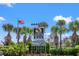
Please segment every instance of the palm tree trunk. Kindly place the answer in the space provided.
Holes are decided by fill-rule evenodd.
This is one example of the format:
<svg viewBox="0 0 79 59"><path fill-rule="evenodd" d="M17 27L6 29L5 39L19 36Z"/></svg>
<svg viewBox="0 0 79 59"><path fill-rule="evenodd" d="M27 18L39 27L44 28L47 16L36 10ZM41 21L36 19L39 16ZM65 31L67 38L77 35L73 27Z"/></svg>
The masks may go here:
<svg viewBox="0 0 79 59"><path fill-rule="evenodd" d="M54 39L55 41L54 40L56 48L58 48L58 37L56 32Z"/></svg>
<svg viewBox="0 0 79 59"><path fill-rule="evenodd" d="M24 54L26 53L26 32L23 38L24 44L24 49L25 53Z"/></svg>
<svg viewBox="0 0 79 59"><path fill-rule="evenodd" d="M10 36L10 31L8 31L8 35L6 36Z"/></svg>
<svg viewBox="0 0 79 59"><path fill-rule="evenodd" d="M60 48L62 48L62 33L60 33Z"/></svg>
<svg viewBox="0 0 79 59"><path fill-rule="evenodd" d="M5 36L6 41L5 44L8 45L11 43L11 38L10 31L8 31L8 33L6 37Z"/></svg>
<svg viewBox="0 0 79 59"><path fill-rule="evenodd" d="M26 32L23 39L24 43L24 48L26 44Z"/></svg>
<svg viewBox="0 0 79 59"><path fill-rule="evenodd" d="M75 30L72 36L73 43L72 41L72 43L74 47L76 43L78 38L77 35L76 31Z"/></svg>
<svg viewBox="0 0 79 59"><path fill-rule="evenodd" d="M17 36L17 44L19 44L20 35L18 33Z"/></svg>

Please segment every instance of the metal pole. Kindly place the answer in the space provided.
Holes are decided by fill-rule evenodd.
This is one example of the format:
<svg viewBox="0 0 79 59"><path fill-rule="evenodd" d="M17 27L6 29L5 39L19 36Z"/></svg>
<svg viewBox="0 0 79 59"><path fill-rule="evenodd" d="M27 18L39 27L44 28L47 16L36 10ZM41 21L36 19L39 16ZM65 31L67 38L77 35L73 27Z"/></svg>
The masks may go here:
<svg viewBox="0 0 79 59"><path fill-rule="evenodd" d="M17 22L17 42L19 45L19 22ZM19 20L18 19L18 21L19 21Z"/></svg>

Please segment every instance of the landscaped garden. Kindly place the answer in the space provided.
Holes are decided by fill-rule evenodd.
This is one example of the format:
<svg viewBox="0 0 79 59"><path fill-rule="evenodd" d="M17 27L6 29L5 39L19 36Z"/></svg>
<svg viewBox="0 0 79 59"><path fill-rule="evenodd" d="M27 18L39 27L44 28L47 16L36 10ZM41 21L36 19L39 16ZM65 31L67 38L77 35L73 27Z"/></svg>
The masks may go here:
<svg viewBox="0 0 79 59"><path fill-rule="evenodd" d="M69 56L75 56L79 55L79 34L78 36L77 32L79 29L79 22L77 20L73 22L71 22L68 24L68 28L65 27L65 25L66 25L64 20L60 20L55 24L57 25L52 26L51 31L51 36L53 36L54 40L53 38L54 42L51 42L54 44L50 44L50 42L45 42L46 45L44 46L39 46L37 50L36 46L32 46L32 39L31 37L33 33L33 29L25 26L23 27L18 27L20 26L16 27L11 24L5 24L2 26L3 30L5 30L7 33L6 37L4 37L4 42L2 41L3 44L0 45L0 51L2 51L3 55L8 56L24 56L37 54L41 55L44 54L50 56L48 55L55 56L61 56L59 55L63 56L61 55L66 56L64 55ZM65 40L62 38L62 35L64 35L64 33L68 32L71 31L73 32L72 36L70 36L69 39L65 38L68 40ZM45 30L48 26L49 25L45 22L42 22L38 23L39 28L40 27L44 27ZM16 38L17 42L18 43L13 42L12 39L11 34L9 33L13 32L17 34L16 35L17 39ZM23 38L21 42L20 40L21 34L22 36L23 34ZM23 24L22 20L20 23L21 24ZM38 50L35 54L34 50L35 51ZM33 50L30 49L32 48ZM64 42L62 41L64 40ZM69 40L71 41L68 41Z"/></svg>

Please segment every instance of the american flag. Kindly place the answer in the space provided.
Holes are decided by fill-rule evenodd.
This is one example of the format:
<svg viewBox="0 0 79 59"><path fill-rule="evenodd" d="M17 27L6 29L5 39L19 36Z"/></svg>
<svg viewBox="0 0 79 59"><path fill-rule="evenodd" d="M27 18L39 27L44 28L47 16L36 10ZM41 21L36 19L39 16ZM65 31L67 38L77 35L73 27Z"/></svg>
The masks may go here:
<svg viewBox="0 0 79 59"><path fill-rule="evenodd" d="M19 24L24 24L24 20L19 20L19 22L18 20Z"/></svg>

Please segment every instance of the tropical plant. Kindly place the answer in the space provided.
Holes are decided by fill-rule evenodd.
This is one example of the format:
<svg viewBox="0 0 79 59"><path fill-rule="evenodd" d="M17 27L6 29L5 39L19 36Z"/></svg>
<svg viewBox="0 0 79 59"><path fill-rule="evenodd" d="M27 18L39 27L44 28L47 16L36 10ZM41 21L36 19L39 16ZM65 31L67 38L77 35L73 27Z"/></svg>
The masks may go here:
<svg viewBox="0 0 79 59"><path fill-rule="evenodd" d="M59 30L58 26L52 26L51 31L53 34L54 32L54 42L57 49L58 47L58 30Z"/></svg>
<svg viewBox="0 0 79 59"><path fill-rule="evenodd" d="M71 47L71 42L69 40L71 39L65 39L64 42L64 46L67 47Z"/></svg>
<svg viewBox="0 0 79 59"><path fill-rule="evenodd" d="M33 32L33 29L29 28L28 29L28 35L29 33L28 41L26 42L30 43L32 41L31 36Z"/></svg>
<svg viewBox="0 0 79 59"><path fill-rule="evenodd" d="M6 56L19 56L26 55L28 51L27 47L24 47L24 43L23 42L19 42L19 46L18 44L14 44L6 46L2 46L4 47L0 48L0 51L3 51L3 55Z"/></svg>
<svg viewBox="0 0 79 59"><path fill-rule="evenodd" d="M48 26L49 25L45 22L41 22L38 24L40 28L41 27L47 28Z"/></svg>
<svg viewBox="0 0 79 59"><path fill-rule="evenodd" d="M31 39L31 35L33 31L32 29L24 26L22 29L21 35L22 34L24 34L23 39L25 45L27 43L27 45L29 41L30 43ZM28 38L26 43L27 34L28 36Z"/></svg>
<svg viewBox="0 0 79 59"><path fill-rule="evenodd" d="M13 25L11 24L5 24L1 27L3 27L4 31L8 32L7 36L5 38L5 42L4 43L5 45L9 45L12 41L11 38L11 34L9 33L13 31Z"/></svg>
<svg viewBox="0 0 79 59"><path fill-rule="evenodd" d="M77 45L78 39L78 37L77 32L79 28L79 22L75 21L70 23L69 24L69 31L70 29L73 33L71 38L72 40L72 45L73 47L76 43Z"/></svg>
<svg viewBox="0 0 79 59"><path fill-rule="evenodd" d="M20 37L22 32L22 28L16 28L15 26L14 31L17 35L16 39L17 37L17 43L19 44Z"/></svg>
<svg viewBox="0 0 79 59"><path fill-rule="evenodd" d="M67 31L66 30L64 26L65 25L65 21L62 19L63 20L59 20L57 23L59 29L60 39L60 49L62 46L62 36L63 32Z"/></svg>
<svg viewBox="0 0 79 59"><path fill-rule="evenodd" d="M21 34L25 35L23 37L24 46L25 44L26 46L26 42L27 34L28 30L27 29L29 28L23 27L22 30Z"/></svg>

